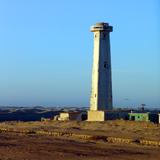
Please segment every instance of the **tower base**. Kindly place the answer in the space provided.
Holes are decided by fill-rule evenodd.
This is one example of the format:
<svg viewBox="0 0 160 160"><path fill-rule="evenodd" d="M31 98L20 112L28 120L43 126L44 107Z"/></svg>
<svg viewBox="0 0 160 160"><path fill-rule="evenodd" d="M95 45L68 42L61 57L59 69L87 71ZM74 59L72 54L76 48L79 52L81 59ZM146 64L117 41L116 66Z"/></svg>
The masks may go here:
<svg viewBox="0 0 160 160"><path fill-rule="evenodd" d="M106 120L106 116L105 111L95 111L91 110L89 111L88 112L88 120L86 121L105 121Z"/></svg>

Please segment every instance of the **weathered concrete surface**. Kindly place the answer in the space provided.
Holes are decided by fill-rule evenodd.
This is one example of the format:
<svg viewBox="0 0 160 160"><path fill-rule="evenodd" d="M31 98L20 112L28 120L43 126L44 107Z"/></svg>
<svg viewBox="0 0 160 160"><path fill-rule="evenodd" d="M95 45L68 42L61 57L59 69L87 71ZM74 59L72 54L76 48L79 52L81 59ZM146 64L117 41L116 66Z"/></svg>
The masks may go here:
<svg viewBox="0 0 160 160"><path fill-rule="evenodd" d="M112 26L108 26L110 25L106 23L98 23L91 27L91 31L94 32L94 40L93 59L92 78L92 84L90 102L90 110L95 110L93 111L100 110L98 111L108 110L112 109L112 91L111 72L111 62L110 47L110 43L109 32L112 32Z"/></svg>
<svg viewBox="0 0 160 160"><path fill-rule="evenodd" d="M98 111L90 110L92 111L88 111L88 121L104 121L105 119L105 112L103 111Z"/></svg>

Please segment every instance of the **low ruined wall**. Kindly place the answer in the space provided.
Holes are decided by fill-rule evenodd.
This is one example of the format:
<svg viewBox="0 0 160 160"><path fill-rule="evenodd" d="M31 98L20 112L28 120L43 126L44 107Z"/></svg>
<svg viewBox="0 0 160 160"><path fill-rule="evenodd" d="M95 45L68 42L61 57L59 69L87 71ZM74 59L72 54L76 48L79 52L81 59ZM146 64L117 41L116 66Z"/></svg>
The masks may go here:
<svg viewBox="0 0 160 160"><path fill-rule="evenodd" d="M159 146L160 146L160 141L146 140L140 140L140 144L145 145Z"/></svg>
<svg viewBox="0 0 160 160"><path fill-rule="evenodd" d="M108 137L107 140L108 142L115 143L127 143L125 144L133 143L135 141L133 139L121 138L112 137Z"/></svg>
<svg viewBox="0 0 160 160"><path fill-rule="evenodd" d="M150 140L145 140L141 139L137 140L129 138L110 137L104 136L93 135L81 134L74 133L62 132L53 131L37 130L38 131L23 129L25 130L20 130L5 128L0 128L0 133L3 132L11 132L15 133L30 134L34 134L47 135L60 137L64 136L62 137L69 137L81 139L86 140L102 140L106 142L112 143L116 143L131 144L136 143L136 144L152 146L160 147L160 141Z"/></svg>

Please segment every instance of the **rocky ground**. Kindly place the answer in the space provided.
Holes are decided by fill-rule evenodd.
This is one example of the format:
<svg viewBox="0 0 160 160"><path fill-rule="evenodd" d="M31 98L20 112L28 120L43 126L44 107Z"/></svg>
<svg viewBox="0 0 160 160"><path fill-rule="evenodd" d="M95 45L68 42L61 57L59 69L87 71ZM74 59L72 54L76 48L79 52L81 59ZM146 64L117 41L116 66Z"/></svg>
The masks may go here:
<svg viewBox="0 0 160 160"><path fill-rule="evenodd" d="M61 160L104 160L160 160L160 147L159 143L160 139L160 126L155 124L142 122L136 122L124 121L120 120L118 121L96 122L78 122L74 121L62 122L55 121L43 122L6 122L0 123L0 160L54 160L52 159ZM143 144L140 143L141 140L148 140L149 143ZM150 143L150 141L156 142L156 146L154 143Z"/></svg>

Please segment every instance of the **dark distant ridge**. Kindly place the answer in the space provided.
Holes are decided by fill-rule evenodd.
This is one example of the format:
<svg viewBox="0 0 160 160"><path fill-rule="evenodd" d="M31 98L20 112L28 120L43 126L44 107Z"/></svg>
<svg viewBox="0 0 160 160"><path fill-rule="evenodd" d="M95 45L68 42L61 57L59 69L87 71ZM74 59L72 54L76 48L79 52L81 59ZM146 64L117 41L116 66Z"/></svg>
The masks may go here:
<svg viewBox="0 0 160 160"><path fill-rule="evenodd" d="M5 121L40 121L42 117L45 118L52 118L56 115L63 111L70 111L70 110L74 111L78 111L87 110L87 108L83 107L79 108L75 107L44 107L40 106L30 107L25 107L7 106L1 106L0 109L0 122Z"/></svg>
<svg viewBox="0 0 160 160"><path fill-rule="evenodd" d="M41 117L48 118L54 117L55 115L59 114L60 111L53 110L49 109L38 109L34 108L28 109L30 108L24 109L25 108L21 109L0 109L0 119L1 123L3 121L37 121L41 120Z"/></svg>

